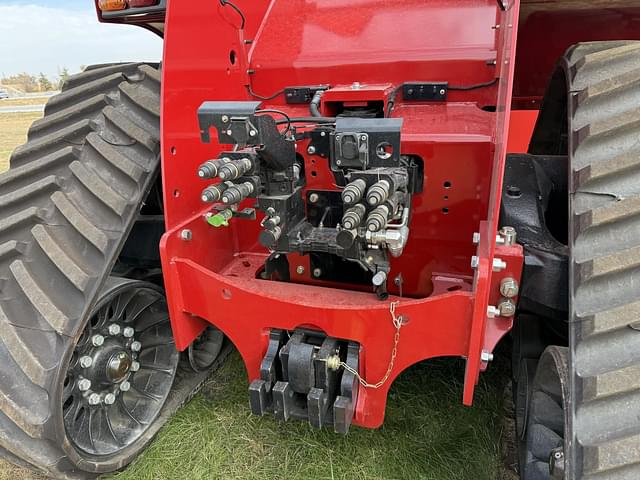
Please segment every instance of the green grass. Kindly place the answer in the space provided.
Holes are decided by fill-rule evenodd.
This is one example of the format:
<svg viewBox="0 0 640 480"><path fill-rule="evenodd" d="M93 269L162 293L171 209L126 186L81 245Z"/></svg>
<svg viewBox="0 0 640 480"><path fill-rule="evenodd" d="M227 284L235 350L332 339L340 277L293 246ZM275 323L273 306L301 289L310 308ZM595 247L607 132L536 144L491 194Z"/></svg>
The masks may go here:
<svg viewBox="0 0 640 480"><path fill-rule="evenodd" d="M50 97L27 97L25 98L14 98L4 99L0 100L0 107L24 106L41 105L46 103Z"/></svg>
<svg viewBox="0 0 640 480"><path fill-rule="evenodd" d="M483 376L478 388L475 407L469 409L461 405L464 362L452 359L432 361L412 368L398 379L391 389L385 425L376 431L353 427L347 437L337 435L328 429L314 431L304 422L279 423L270 417L253 417L249 411L246 376L239 355L234 353L224 367L195 399L175 417L159 435L153 445L125 472L109 477L113 480L137 480L176 479L185 476L195 479L367 479L494 480L502 476L500 445L503 433L503 414L504 370L500 368Z"/></svg>
<svg viewBox="0 0 640 480"><path fill-rule="evenodd" d="M18 146L26 141L26 133L31 123L43 115L40 113L5 113L0 115L0 172L5 171L9 166L9 158L12 151Z"/></svg>
<svg viewBox="0 0 640 480"><path fill-rule="evenodd" d="M437 360L418 365L403 374L391 388L384 427L374 431L353 427L347 437L338 436L328 429L318 431L301 422L280 424L270 417L257 418L251 415L248 406L248 385L243 365L238 354L234 353L222 369L216 373L200 394L170 421L147 451L124 472L108 477L112 480L235 479L286 480L303 479L350 479L493 480L508 477L502 467L500 448L503 438L511 433L503 431L505 371L504 362L495 362L481 378L473 408L461 406L464 361L457 359ZM0 172L6 165L11 151L25 140L28 125L41 114L21 113L17 114L0 114ZM0 461L0 480L28 480L42 478Z"/></svg>

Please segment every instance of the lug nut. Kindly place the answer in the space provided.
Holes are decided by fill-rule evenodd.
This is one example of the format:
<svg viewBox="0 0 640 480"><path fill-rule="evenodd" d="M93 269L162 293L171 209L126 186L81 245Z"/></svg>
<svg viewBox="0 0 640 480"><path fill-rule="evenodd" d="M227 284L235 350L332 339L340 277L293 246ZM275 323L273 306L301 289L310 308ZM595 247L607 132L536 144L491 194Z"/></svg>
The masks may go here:
<svg viewBox="0 0 640 480"><path fill-rule="evenodd" d="M80 358L79 362L81 367L84 368L89 368L92 366L93 362L93 361L92 357L88 356L84 356Z"/></svg>
<svg viewBox="0 0 640 480"><path fill-rule="evenodd" d="M112 393L108 393L110 394L105 395L104 401L105 405L112 405L115 403L116 399L116 396Z"/></svg>
<svg viewBox="0 0 640 480"><path fill-rule="evenodd" d="M519 292L519 286L517 281L514 278L508 277L502 280L500 284L500 292L504 297L509 298L513 298L517 296Z"/></svg>
<svg viewBox="0 0 640 480"><path fill-rule="evenodd" d="M108 330L109 335L114 336L120 335L121 329L120 325L114 323L114 324L109 325Z"/></svg>
<svg viewBox="0 0 640 480"><path fill-rule="evenodd" d="M499 303L498 307L499 313L500 311L500 316L505 317L511 317L515 315L516 311L516 307L515 303L508 299L504 299Z"/></svg>
<svg viewBox="0 0 640 480"><path fill-rule="evenodd" d="M102 346L104 343L104 337L101 335L97 334L93 336L92 337L91 342L93 346L98 347Z"/></svg>
<svg viewBox="0 0 640 480"><path fill-rule="evenodd" d="M123 333L124 337L129 338L133 337L135 333L135 332L134 328L130 327L125 327L123 331Z"/></svg>
<svg viewBox="0 0 640 480"><path fill-rule="evenodd" d="M99 405L101 402L101 398L99 394L93 393L88 397L88 401L89 405L94 406Z"/></svg>
<svg viewBox="0 0 640 480"><path fill-rule="evenodd" d="M120 387L119 387L122 392L126 392L130 390L131 386L131 384L127 381L123 381L120 385Z"/></svg>
<svg viewBox="0 0 640 480"><path fill-rule="evenodd" d="M88 379L84 378L78 381L78 389L83 392L84 392L88 391L91 387L91 381Z"/></svg>
<svg viewBox="0 0 640 480"><path fill-rule="evenodd" d="M133 341L130 347L133 352L138 352L141 350L142 344L138 341Z"/></svg>
<svg viewBox="0 0 640 480"><path fill-rule="evenodd" d="M136 372L139 371L140 367L140 363L136 361L133 361L131 365L130 369L132 372Z"/></svg>

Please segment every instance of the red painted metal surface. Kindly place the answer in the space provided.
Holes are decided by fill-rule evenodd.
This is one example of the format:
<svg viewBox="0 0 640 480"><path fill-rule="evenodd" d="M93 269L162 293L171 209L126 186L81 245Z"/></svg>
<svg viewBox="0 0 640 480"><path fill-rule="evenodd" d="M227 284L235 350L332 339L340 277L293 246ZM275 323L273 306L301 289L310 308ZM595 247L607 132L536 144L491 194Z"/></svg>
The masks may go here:
<svg viewBox="0 0 640 480"><path fill-rule="evenodd" d="M214 229L204 222L205 209L198 196L205 184L196 177L197 165L216 156L225 146L200 144L196 110L204 100L250 100L245 84L250 81L253 91L266 97L288 85L329 84L333 87L322 100L327 112L338 103L377 100L388 102L392 88L406 81L447 81L454 86L467 86L499 78L497 85L468 91L451 91L447 103L397 103L392 116L403 118L402 153L420 156L425 165L425 190L414 197L410 239L403 255L392 263L391 279L401 272L404 279L402 299L394 289L390 301L400 301L397 312L410 320L403 328L392 380L417 361L440 356L467 357L464 402L470 405L480 369L487 367L479 360L483 349L491 350L511 326L511 319L487 319L487 305L497 300L499 280L506 274L519 278L523 256L519 246L495 252L508 263L508 269L495 276L489 267L493 262L502 177L506 152L518 8L516 1L507 12L501 12L494 0L457 0L453 1L379 0L310 2L305 0L237 1L248 19L244 33L238 31L239 17L231 10L209 0L171 1L168 6L163 81L163 170L167 232L160 244L172 322L178 347L184 350L208 322L223 330L239 349L251 379L257 378L270 328L313 327L335 337L358 341L361 346L361 373L371 383L383 377L389 362L394 332L388 302L380 302L369 292L317 286L309 277L292 283L266 281L256 278L268 253L257 244L258 222L234 219L228 229ZM382 424L389 384L378 390L360 388L354 423L370 428ZM327 168L315 158L304 155L308 189L336 189ZM307 116L306 107L287 107L281 96L262 104L266 108L281 108L292 116ZM480 246L474 246L471 240L474 231L482 232ZM469 266L472 255L480 255L479 269ZM182 229L192 230L192 240L181 240ZM349 88L354 81L365 86L360 90ZM297 151L306 153L306 145L301 141ZM247 50L245 38L253 41Z"/></svg>

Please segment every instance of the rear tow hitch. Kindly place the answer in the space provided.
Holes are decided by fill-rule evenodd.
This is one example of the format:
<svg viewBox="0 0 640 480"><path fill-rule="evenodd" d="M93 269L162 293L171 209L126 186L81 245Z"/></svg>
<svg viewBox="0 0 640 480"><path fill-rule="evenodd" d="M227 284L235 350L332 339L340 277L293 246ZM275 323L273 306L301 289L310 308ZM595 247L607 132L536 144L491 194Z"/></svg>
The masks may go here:
<svg viewBox="0 0 640 480"><path fill-rule="evenodd" d="M337 357L355 371L359 369L359 345L355 342L328 337L320 332L300 329L290 332L274 329L270 333L269 345L260 369L260 379L254 380L249 387L251 411L257 415L272 413L279 421L286 421L290 419L307 420L311 426L318 428L332 424L336 433L347 434L354 415L354 408L357 400L358 380L354 374L343 369L335 370L331 368L330 362Z"/></svg>

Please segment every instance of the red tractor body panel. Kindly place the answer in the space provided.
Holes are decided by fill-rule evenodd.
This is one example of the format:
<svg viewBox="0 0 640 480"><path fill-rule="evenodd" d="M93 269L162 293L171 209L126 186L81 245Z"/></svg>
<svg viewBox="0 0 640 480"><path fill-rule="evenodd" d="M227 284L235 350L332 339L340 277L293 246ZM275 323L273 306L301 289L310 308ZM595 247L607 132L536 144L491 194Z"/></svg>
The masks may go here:
<svg viewBox="0 0 640 480"><path fill-rule="evenodd" d="M236 11L212 0L168 1L164 32L162 131L166 233L161 243L161 254L174 334L179 349L186 349L209 323L222 330L241 352L251 380L258 378L271 329L315 328L330 336L360 343L360 374L372 384L384 376L392 354L394 332L389 302L380 302L369 292L313 279L308 257L291 255L291 283L260 280L260 273L269 252L258 243L259 221L234 220L228 228L211 228L204 216L211 209L200 202L199 193L205 185L194 173L202 162L215 157L227 146L201 143L197 111L204 101L239 101L267 97L260 108L281 110L292 117L308 116L308 105L287 105L279 90L296 85L331 85L322 102L322 115L333 116L339 106L382 102L386 109L397 86L410 81L449 82L447 102L396 103L392 116L403 118L401 153L418 156L424 163L424 189L412 202L411 236L402 257L392 259L390 279L402 274L402 290L391 284L389 301L398 302L397 310L405 319L391 380L416 362L434 357L457 356L467 359L463 403L471 405L480 371L487 367L487 356L512 326L513 318L489 315L488 307L498 302L500 281L508 276L519 280L524 259L521 246L495 245L507 151L525 151L537 113L510 109L537 109L556 60L575 41L639 37L634 22L640 16L639 2L613 2L460 0L442 1L405 0L313 1L306 0L236 1L246 19L246 25ZM376 428L382 424L390 381L377 390L360 386L353 423ZM307 189L338 190L328 168L307 152L308 140L296 145L307 173ZM494 268L494 260L506 262L506 268ZM479 244L472 244L473 232L479 232ZM611 21L618 14L625 22Z"/></svg>

